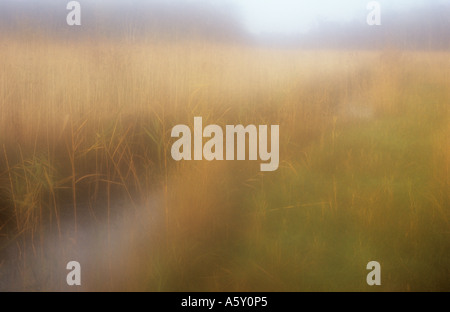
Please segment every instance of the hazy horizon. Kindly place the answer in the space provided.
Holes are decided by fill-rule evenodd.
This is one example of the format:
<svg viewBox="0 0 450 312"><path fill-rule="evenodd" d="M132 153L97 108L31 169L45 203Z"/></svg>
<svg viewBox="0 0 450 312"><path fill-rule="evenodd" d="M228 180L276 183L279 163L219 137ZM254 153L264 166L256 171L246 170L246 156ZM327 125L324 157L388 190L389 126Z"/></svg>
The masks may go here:
<svg viewBox="0 0 450 312"><path fill-rule="evenodd" d="M97 37L115 37L124 35L142 38L154 37L174 40L193 36L211 40L237 41L247 43L269 43L275 45L290 45L304 47L353 47L372 48L388 44L401 44L403 48L430 48L449 49L450 27L449 18L450 2L445 0L426 1L422 0L379 1L381 8L381 26L368 26L366 22L368 11L366 6L370 1L352 0L336 1L324 0L312 2L288 0L276 1L272 0L256 1L221 0L212 2L203 0L172 0L130 1L116 0L110 1L98 0L93 2L81 1L82 27L70 27L66 25L67 2L42 1L38 3L27 0L16 1L8 0L0 3L0 31L9 35L25 30L33 36L40 33L62 35Z"/></svg>

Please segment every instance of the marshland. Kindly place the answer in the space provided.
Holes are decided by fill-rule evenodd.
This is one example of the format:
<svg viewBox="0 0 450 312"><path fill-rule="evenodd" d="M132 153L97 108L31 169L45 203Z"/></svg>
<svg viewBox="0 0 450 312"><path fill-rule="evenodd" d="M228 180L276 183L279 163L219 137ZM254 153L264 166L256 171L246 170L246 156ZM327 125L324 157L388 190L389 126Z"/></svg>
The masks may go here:
<svg viewBox="0 0 450 312"><path fill-rule="evenodd" d="M440 49L409 49L385 46L374 49L278 47L189 38L170 40L121 38L112 40L56 39L51 36L30 36L26 34L0 37L0 290L65 291L81 290L134 291L449 291L450 283L449 139L450 135L450 52ZM193 129L195 116L201 116L205 125L279 125L279 168L272 172L261 172L259 161L175 161L171 155L173 126L183 124ZM66 263L79 260L82 268L82 286L74 289L66 285ZM366 264L374 260L382 264L382 286L373 289L366 284Z"/></svg>

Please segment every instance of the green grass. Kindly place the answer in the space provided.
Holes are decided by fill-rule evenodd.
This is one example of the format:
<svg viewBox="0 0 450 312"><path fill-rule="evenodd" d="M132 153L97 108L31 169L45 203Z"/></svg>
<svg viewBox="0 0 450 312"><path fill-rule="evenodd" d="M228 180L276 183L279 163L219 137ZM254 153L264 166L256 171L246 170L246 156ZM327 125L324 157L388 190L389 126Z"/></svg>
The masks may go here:
<svg viewBox="0 0 450 312"><path fill-rule="evenodd" d="M246 276L253 290L266 286L268 290L361 291L373 290L365 284L365 265L372 260L380 261L383 269L383 285L380 290L441 290L449 288L448 270L442 263L449 263L448 210L442 211L429 200L437 187L433 178L433 134L445 126L446 116L429 100L413 103L419 107L409 107L412 112L403 116L382 118L362 124L343 124L336 127L337 134L333 144L331 134L327 135L323 144L312 143L303 152L308 155L308 163L300 158L293 169L284 168L273 178L264 184L261 191L247 203L255 213L259 213L262 224L258 224L257 237L253 228L249 229L249 236L242 248L244 262L242 270L254 273ZM426 114L420 108L428 103ZM262 272L258 267L265 268L266 276ZM335 150L327 149L332 144Z"/></svg>

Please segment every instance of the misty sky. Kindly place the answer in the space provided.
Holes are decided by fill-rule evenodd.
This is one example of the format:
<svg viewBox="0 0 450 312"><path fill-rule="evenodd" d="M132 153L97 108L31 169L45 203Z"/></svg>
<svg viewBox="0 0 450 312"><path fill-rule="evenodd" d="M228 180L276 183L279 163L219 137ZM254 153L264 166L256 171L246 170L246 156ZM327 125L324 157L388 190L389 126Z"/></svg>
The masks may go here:
<svg viewBox="0 0 450 312"><path fill-rule="evenodd" d="M206 3L210 4L213 3L231 5L240 16L248 31L255 34L272 33L304 33L313 27L318 23L326 21L341 22L346 22L354 20L365 21L368 13L366 6L372 0L134 0L134 3L144 3L149 1L153 1L167 3L185 2ZM414 7L439 3L450 3L450 0L379 0L382 10L382 14L394 11L399 12L407 12ZM93 2L98 1L102 1L106 3L111 3L111 0L92 0ZM130 0L114 0L117 2L126 2L130 3Z"/></svg>
<svg viewBox="0 0 450 312"><path fill-rule="evenodd" d="M366 7L370 0L227 0L235 3L238 6L248 30L254 33L283 33L306 32L317 23L323 21L328 21L343 22L355 20L365 20L368 12ZM388 12L395 10L397 12L407 11L412 8L433 3L449 3L449 0L379 0L382 10L382 14Z"/></svg>
<svg viewBox="0 0 450 312"><path fill-rule="evenodd" d="M316 25L325 22L346 22L357 20L362 22L366 20L368 11L366 7L370 0L79 0L82 6L88 4L98 4L97 7L110 6L121 4L139 10L142 4L151 3L169 3L176 7L177 3L191 3L201 7L203 2L209 6L217 4L218 11L231 7L238 15L243 25L253 34L274 34L305 33ZM450 4L450 0L379 0L382 10L382 22L383 15L393 11L401 13L408 11L420 5L427 6L438 3ZM65 6L70 0L24 0L0 0L0 6L6 2L17 4L35 3L50 3Z"/></svg>

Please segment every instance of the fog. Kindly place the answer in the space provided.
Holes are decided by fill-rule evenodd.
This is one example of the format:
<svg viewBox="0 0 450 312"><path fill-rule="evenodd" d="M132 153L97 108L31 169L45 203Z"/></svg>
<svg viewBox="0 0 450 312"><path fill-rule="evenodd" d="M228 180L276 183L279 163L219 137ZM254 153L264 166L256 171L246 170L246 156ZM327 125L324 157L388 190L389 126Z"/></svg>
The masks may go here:
<svg viewBox="0 0 450 312"><path fill-rule="evenodd" d="M368 26L366 22L368 11L366 7L368 1L354 0L335 1L325 0L317 1L271 0L255 1L222 0L214 1L195 0L111 1L100 0L94 1L80 1L81 7L82 25L78 27L70 27L66 24L67 2L57 1L6 0L0 3L0 29L2 34L11 36L19 33L31 36L54 36L72 39L83 38L126 38L134 40L152 39L157 40L180 40L186 38L199 38L207 40L308 48L356 48L371 49L383 46L398 46L405 49L448 49L450 45L450 0L423 1L415 0L380 1L382 26Z"/></svg>

